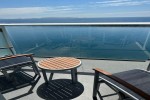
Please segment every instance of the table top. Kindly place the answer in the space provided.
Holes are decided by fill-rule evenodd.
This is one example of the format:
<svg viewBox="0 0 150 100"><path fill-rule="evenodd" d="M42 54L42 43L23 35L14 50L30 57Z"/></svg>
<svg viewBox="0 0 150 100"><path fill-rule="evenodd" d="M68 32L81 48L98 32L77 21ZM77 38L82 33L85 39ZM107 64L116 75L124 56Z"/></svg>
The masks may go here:
<svg viewBox="0 0 150 100"><path fill-rule="evenodd" d="M81 65L81 61L78 59L71 57L55 57L53 58L47 58L42 60L38 62L38 66L43 69L52 70L65 70L75 68Z"/></svg>

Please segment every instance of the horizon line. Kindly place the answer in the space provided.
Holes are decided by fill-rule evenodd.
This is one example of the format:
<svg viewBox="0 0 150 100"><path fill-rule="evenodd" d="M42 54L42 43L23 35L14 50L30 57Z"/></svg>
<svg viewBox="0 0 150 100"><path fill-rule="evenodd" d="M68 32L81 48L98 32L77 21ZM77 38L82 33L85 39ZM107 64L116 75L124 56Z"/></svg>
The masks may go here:
<svg viewBox="0 0 150 100"><path fill-rule="evenodd" d="M1 19L8 19L6 20L11 19L38 19L51 18L80 18L78 19L82 18L81 19L85 18L83 19L94 18L150 18L150 16L142 16L138 17L134 16L125 17L121 16L122 17L48 17L34 18L0 18Z"/></svg>

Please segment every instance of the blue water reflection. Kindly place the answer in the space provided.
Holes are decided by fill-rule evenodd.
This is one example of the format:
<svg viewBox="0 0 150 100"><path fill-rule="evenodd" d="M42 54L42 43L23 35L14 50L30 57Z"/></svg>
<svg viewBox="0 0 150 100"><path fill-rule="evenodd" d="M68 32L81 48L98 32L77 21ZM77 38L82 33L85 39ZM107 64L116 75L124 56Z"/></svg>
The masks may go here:
<svg viewBox="0 0 150 100"><path fill-rule="evenodd" d="M150 27L116 27L88 26L7 26L6 28L8 32L15 49L17 53L33 53L37 56L46 57L67 56L83 58L87 58L106 59L110 59L129 60L145 60L149 58L148 55L150 48L149 43L150 45L149 33L150 35Z"/></svg>

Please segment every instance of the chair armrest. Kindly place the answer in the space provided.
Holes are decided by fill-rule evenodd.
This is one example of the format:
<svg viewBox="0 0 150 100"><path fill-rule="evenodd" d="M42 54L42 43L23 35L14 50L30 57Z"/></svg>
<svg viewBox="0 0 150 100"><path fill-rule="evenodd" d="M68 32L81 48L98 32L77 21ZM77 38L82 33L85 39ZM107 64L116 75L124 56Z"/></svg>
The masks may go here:
<svg viewBox="0 0 150 100"><path fill-rule="evenodd" d="M16 55L12 55L4 57L1 57L0 60L3 60L13 58L25 56L30 57L34 54L18 54Z"/></svg>
<svg viewBox="0 0 150 100"><path fill-rule="evenodd" d="M15 56L31 56L35 54L30 53L32 54L18 54Z"/></svg>
<svg viewBox="0 0 150 100"><path fill-rule="evenodd" d="M99 68L95 68L92 70L94 70L105 75L112 75L112 74L103 70Z"/></svg>
<svg viewBox="0 0 150 100"><path fill-rule="evenodd" d="M115 81L129 89L136 93L147 100L150 98L150 95L144 92L136 87L121 79L115 76L110 73L98 68L96 68L92 70L95 70L95 72L101 73L101 74L106 76L111 79ZM108 81L109 81L109 80L108 79Z"/></svg>

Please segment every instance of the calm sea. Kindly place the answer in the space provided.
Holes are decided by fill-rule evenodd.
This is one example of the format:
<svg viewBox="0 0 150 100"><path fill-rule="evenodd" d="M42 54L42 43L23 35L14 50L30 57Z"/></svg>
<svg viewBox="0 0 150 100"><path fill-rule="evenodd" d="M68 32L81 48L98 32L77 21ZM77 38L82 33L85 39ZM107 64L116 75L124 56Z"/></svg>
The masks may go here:
<svg viewBox="0 0 150 100"><path fill-rule="evenodd" d="M114 17L112 18L41 18L25 19L0 19L0 23L86 23L95 22L93 23L98 22L150 22L150 17Z"/></svg>

